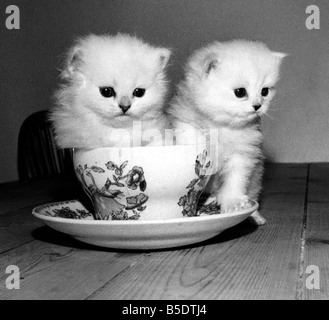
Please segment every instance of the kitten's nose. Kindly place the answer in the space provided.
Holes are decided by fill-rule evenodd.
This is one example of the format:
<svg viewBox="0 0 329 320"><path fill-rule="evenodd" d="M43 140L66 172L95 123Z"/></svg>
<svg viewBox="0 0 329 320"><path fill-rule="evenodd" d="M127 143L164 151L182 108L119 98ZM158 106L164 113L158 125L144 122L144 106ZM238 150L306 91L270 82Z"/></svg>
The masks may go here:
<svg viewBox="0 0 329 320"><path fill-rule="evenodd" d="M259 103L258 105L254 105L253 107L255 110L256 111L261 108L261 106Z"/></svg>
<svg viewBox="0 0 329 320"><path fill-rule="evenodd" d="M123 113L126 113L131 106L131 102L129 98L130 97L124 96L120 99L119 103L119 107L122 109Z"/></svg>
<svg viewBox="0 0 329 320"><path fill-rule="evenodd" d="M119 105L119 106L124 114L125 113L126 113L131 106L132 105Z"/></svg>

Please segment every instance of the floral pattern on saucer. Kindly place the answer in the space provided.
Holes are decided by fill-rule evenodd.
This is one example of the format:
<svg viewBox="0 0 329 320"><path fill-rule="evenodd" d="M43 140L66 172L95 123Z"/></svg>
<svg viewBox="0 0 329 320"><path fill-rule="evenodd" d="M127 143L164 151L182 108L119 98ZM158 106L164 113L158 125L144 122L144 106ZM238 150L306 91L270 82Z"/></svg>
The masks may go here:
<svg viewBox="0 0 329 320"><path fill-rule="evenodd" d="M46 216L53 217L70 219L85 220L94 220L93 214L90 212L84 209L80 208L81 209L72 207L72 203L76 203L73 201L65 201L63 202L57 203L56 206L52 205L46 205L38 207L37 213L43 212L42 213Z"/></svg>

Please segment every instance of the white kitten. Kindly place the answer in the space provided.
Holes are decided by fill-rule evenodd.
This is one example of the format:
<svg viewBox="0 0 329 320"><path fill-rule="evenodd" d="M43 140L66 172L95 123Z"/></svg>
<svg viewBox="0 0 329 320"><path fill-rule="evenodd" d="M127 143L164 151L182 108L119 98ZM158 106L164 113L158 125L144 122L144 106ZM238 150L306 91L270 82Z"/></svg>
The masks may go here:
<svg viewBox="0 0 329 320"><path fill-rule="evenodd" d="M161 130L167 127L163 111L163 104L167 88L167 84L164 71L171 53L168 49L154 47L135 37L123 34L119 34L115 36L102 35L104 36L91 35L77 40L75 45L68 52L65 66L61 76L65 82L56 93L56 105L50 116L55 129L57 145L62 148L80 147L89 148L112 146L120 144L123 135L117 129L126 129L132 139L133 123L137 121L141 121L142 130L153 129Z"/></svg>
<svg viewBox="0 0 329 320"><path fill-rule="evenodd" d="M257 201L261 188L261 181L263 169L262 138L260 116L266 112L275 93L275 85L279 77L279 67L284 54L270 51L263 43L240 40L236 40L229 42L216 42L195 52L189 60L186 69L185 78L178 86L178 92L172 103L168 112L173 127L187 131L203 129L218 129L218 159L219 169L216 181L213 186L217 199L217 203L221 205L221 209L225 212L234 210L245 203L248 197ZM256 212L253 216L253 221L260 226L265 223L265 219Z"/></svg>

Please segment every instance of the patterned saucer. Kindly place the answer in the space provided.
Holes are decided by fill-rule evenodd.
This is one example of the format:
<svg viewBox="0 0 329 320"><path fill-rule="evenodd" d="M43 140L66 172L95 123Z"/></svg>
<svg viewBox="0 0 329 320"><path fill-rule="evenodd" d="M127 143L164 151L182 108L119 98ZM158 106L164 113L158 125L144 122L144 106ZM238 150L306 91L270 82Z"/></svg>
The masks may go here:
<svg viewBox="0 0 329 320"><path fill-rule="evenodd" d="M147 220L143 221L131 220L94 220L93 214L78 200L70 200L72 201L58 202L39 206L33 209L32 214L50 227L56 230L67 234L80 241L98 246L119 249L146 250L177 247L197 243L206 240L215 236L227 229L241 222L258 209L258 203L249 199L250 205L242 210L231 213L227 213L158 220Z"/></svg>

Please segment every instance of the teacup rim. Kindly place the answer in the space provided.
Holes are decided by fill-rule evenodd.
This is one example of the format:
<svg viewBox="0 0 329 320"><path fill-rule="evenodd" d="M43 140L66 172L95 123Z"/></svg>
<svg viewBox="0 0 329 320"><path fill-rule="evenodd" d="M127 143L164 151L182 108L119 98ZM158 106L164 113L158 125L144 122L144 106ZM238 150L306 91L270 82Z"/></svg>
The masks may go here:
<svg viewBox="0 0 329 320"><path fill-rule="evenodd" d="M112 147L110 146L105 146L90 148L81 147L77 147L69 148L75 151L82 151L80 150L88 151L102 149L120 150L125 149L123 150L128 150L135 149L133 150L142 149L149 149L168 148L178 148L195 147L197 146L204 147L208 145L207 143L192 143L188 144L170 145L164 145L158 146L160 145L140 146L129 146L131 147L123 146Z"/></svg>

